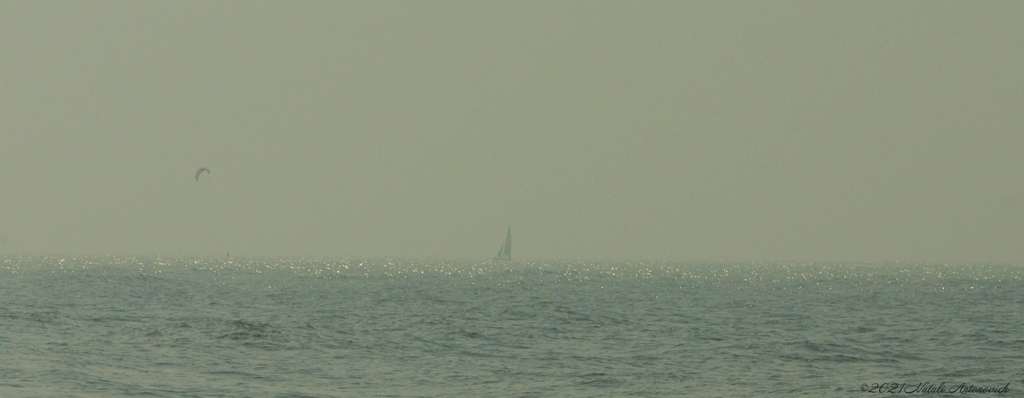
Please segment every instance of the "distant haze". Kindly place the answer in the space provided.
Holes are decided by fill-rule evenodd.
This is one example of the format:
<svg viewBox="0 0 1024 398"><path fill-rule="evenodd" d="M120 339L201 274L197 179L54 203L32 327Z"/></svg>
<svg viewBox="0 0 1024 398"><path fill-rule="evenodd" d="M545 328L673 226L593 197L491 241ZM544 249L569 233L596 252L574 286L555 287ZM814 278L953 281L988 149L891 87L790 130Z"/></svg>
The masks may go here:
<svg viewBox="0 0 1024 398"><path fill-rule="evenodd" d="M450 258L491 258L512 228L514 258L781 261L1024 261L1024 2L178 2L0 2L0 253L15 253ZM194 180L200 166L211 171Z"/></svg>

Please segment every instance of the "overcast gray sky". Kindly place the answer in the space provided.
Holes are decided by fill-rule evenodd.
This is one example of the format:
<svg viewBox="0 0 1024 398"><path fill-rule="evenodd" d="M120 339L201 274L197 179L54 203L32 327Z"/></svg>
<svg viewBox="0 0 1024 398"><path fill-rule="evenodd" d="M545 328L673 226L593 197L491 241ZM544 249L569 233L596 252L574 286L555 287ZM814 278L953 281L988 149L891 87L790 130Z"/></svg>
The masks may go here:
<svg viewBox="0 0 1024 398"><path fill-rule="evenodd" d="M784 261L1024 261L1024 2L552 2L70 2L0 1L0 225L6 253L321 256L435 258L491 258L511 226L516 258ZM201 166L212 170L195 182L192 174Z"/></svg>

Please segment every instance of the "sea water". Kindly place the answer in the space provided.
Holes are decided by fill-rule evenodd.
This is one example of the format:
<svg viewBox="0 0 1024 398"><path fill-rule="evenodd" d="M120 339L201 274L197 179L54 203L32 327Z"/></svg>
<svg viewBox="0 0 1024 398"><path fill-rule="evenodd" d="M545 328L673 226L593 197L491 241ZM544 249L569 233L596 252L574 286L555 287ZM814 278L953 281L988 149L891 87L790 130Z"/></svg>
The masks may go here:
<svg viewBox="0 0 1024 398"><path fill-rule="evenodd" d="M0 258L0 397L103 397L126 396L185 397L607 397L851 396L934 394L1024 396L1024 266L1015 264L856 264L466 261L429 261L242 258L10 256Z"/></svg>

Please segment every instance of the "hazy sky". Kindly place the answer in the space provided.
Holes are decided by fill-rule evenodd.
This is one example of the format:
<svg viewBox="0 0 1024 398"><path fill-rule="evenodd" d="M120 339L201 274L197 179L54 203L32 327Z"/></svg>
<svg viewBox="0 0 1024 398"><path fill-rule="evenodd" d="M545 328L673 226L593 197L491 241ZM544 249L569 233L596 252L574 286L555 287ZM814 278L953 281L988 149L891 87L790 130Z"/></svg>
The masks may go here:
<svg viewBox="0 0 1024 398"><path fill-rule="evenodd" d="M79 254L249 255L438 258L491 258L511 226L516 258L783 261L1024 261L1024 2L632 2L378 2L72 2L0 1L0 224L6 253ZM199 166L211 169L196 182L192 176Z"/></svg>

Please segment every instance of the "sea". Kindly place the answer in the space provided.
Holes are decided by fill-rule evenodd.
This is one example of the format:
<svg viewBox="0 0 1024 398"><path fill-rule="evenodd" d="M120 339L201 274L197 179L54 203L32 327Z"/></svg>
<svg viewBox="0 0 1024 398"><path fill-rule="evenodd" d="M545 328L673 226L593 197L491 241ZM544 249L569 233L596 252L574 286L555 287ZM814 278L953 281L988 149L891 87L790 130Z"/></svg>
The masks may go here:
<svg viewBox="0 0 1024 398"><path fill-rule="evenodd" d="M1024 264L727 263L251 258L8 255L0 257L0 397L697 397L1024 396Z"/></svg>

